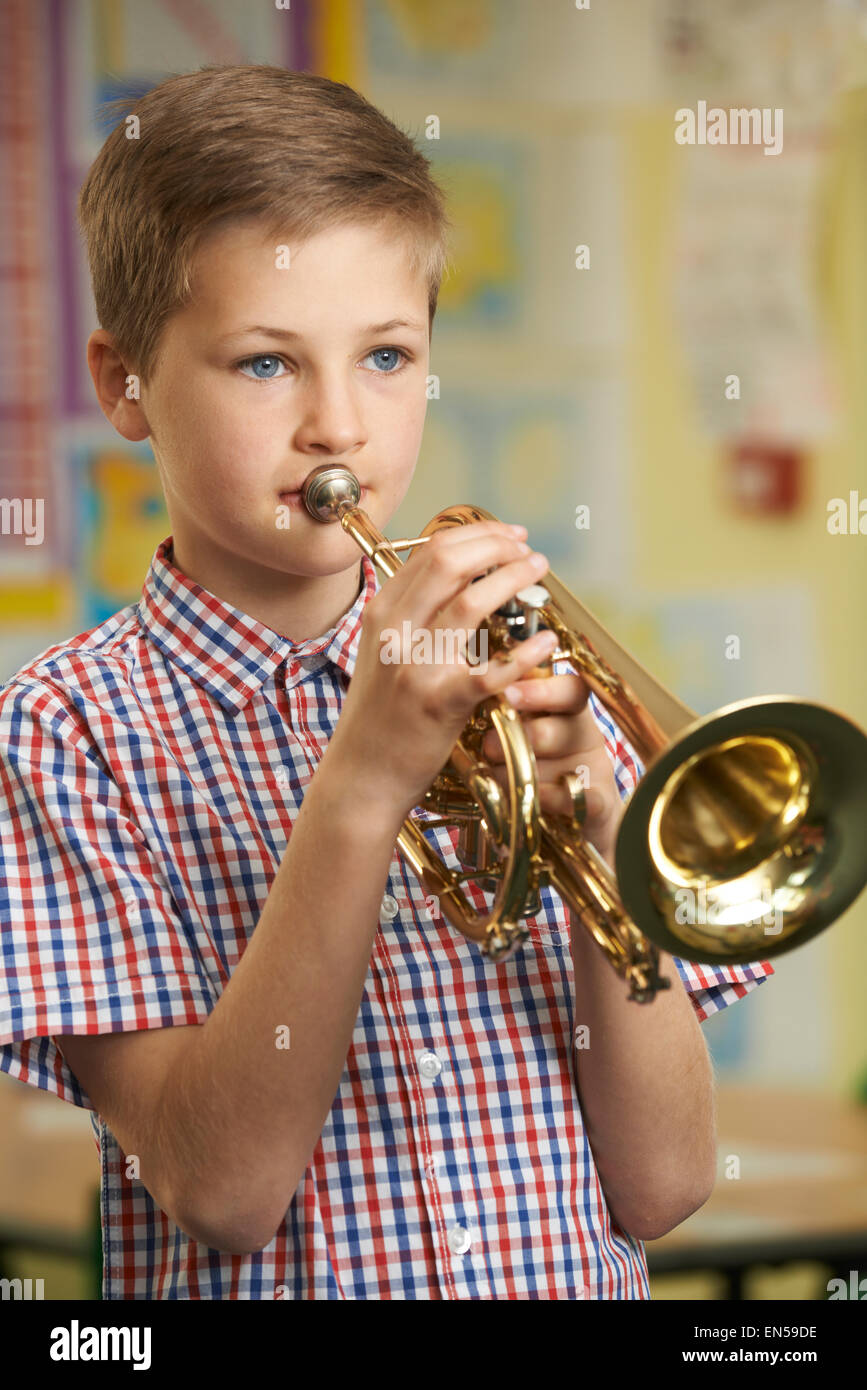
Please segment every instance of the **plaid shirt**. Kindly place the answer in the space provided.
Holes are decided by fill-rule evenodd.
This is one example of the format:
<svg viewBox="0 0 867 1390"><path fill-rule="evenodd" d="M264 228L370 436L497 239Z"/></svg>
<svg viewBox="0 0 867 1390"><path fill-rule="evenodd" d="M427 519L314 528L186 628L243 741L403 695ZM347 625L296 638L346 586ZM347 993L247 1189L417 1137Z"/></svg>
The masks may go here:
<svg viewBox="0 0 867 1390"><path fill-rule="evenodd" d="M113 1032L205 1023L241 956L266 901L308 784L335 727L357 654L363 609L379 585L373 564L363 557L357 601L328 634L295 644L207 592L173 566L170 537L155 550L139 603L125 608L99 627L45 650L0 689L0 1068L89 1111L100 1158L105 1299L649 1299L644 1247L610 1215L585 1130L577 1090L569 916L559 896L546 889L523 950L497 967L434 912L417 878L395 850L357 1018L339 1087L314 1154L274 1238L264 1250L243 1256L214 1251L186 1236L127 1172L120 1146L56 1047L52 1034ZM700 1021L742 996L773 972L769 964L710 969L675 961ZM642 770L610 719L593 700L621 793L628 796ZM435 828L425 832L457 867L451 833Z"/></svg>

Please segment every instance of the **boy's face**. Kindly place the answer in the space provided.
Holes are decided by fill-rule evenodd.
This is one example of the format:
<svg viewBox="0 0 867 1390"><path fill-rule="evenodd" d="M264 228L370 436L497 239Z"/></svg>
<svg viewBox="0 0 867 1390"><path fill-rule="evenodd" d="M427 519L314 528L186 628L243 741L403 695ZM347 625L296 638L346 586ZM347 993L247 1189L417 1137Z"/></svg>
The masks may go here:
<svg viewBox="0 0 867 1390"><path fill-rule="evenodd" d="M214 592L228 591L220 575L232 573L245 589L267 592L290 576L313 578L358 572L360 549L337 523L323 525L309 516L297 496L289 501L289 529L278 529L277 517L314 467L345 462L365 488L360 504L382 530L406 494L415 466L424 424L429 353L427 287L421 274L411 275L404 243L388 227L344 226L291 246L291 266L278 269L278 238L264 235L262 225L248 222L217 230L199 248L193 269L193 301L169 319L160 341L155 373L141 388L141 402L165 493L178 565ZM413 324L375 329L396 319Z"/></svg>

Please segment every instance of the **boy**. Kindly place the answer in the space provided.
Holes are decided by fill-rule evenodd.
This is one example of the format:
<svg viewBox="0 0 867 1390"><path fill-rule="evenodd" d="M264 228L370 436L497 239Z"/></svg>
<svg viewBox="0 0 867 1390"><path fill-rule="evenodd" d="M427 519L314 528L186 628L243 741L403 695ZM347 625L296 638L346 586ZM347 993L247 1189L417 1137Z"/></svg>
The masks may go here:
<svg viewBox="0 0 867 1390"><path fill-rule="evenodd" d="M622 980L549 890L523 950L496 967L436 915L394 845L478 701L502 689L527 713L547 810L566 810L557 777L583 763L590 769L586 834L610 863L622 803L641 771L617 730L574 674L521 680L546 654L544 637L519 645L508 665L393 665L378 659L385 628L470 628L547 569L506 523L482 523L441 532L384 585L341 527L319 525L298 503L303 480L321 462L347 463L365 487L361 504L383 530L407 491L421 441L429 350L447 226L441 194L413 142L347 86L273 67L209 68L166 80L137 103L138 140L115 128L85 181L80 202L100 323L87 348L100 407L124 439L151 440L172 526L147 572L140 603L32 660L0 693L4 881L1 1052L3 1070L90 1110L101 1157L105 1298L649 1298L643 1241L671 1229L708 1199L715 1176L713 1074L698 1023L772 973L768 965L708 970L661 957L672 986L649 1005L631 1006ZM428 830L454 867L455 847L444 830ZM587 1027L590 1047L572 1047L575 1026Z"/></svg>

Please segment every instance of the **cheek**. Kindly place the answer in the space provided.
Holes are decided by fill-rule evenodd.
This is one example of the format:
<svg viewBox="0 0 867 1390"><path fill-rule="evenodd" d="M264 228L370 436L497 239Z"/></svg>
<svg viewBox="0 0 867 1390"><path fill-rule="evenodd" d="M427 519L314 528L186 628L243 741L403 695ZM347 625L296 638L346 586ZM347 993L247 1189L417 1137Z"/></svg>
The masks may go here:
<svg viewBox="0 0 867 1390"><path fill-rule="evenodd" d="M409 459L415 460L422 439L425 423L427 402L422 391L420 400L418 390L405 394L396 410L393 403L377 423L381 437L389 437L395 450L395 461L398 466L396 471L402 474Z"/></svg>
<svg viewBox="0 0 867 1390"><path fill-rule="evenodd" d="M175 451L191 461L211 445L214 439L224 435L231 423L231 416L220 393L215 391L209 382L198 381L190 374L184 379L183 374L178 372L169 391L163 392L160 411L163 438L170 434Z"/></svg>
<svg viewBox="0 0 867 1390"><path fill-rule="evenodd" d="M210 481L217 481L224 476L232 476L242 487L245 475L253 472L262 455L261 440L268 435L269 428L261 410L246 408L230 390L221 391L211 388L200 392L192 390L177 399L174 420L176 432L175 442L177 455L185 468L199 473L206 468Z"/></svg>
<svg viewBox="0 0 867 1390"><path fill-rule="evenodd" d="M198 436L209 440L222 439L228 442L240 440L248 429L254 428L259 414L245 406L239 392L230 388L219 389L214 383L208 382L208 389L196 395L190 402L190 421Z"/></svg>
<svg viewBox="0 0 867 1390"><path fill-rule="evenodd" d="M250 441L232 440L216 416L203 416L200 420L191 412L173 423L172 437L170 442L163 436L159 443L160 458L167 471L172 493L192 511L201 515L223 511L227 498L231 506L237 506L250 491L254 469L248 461Z"/></svg>

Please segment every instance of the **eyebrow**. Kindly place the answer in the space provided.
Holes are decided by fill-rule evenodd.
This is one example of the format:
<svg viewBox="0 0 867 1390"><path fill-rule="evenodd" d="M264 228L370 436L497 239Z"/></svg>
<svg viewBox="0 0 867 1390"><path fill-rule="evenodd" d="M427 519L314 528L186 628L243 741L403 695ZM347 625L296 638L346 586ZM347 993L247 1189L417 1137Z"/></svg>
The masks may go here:
<svg viewBox="0 0 867 1390"><path fill-rule="evenodd" d="M220 342L252 334L288 341L300 340L304 335L291 330L259 325L254 325L233 331L221 337ZM423 331L427 325L416 321L398 318L394 318L384 323L370 325L366 328L359 330L360 336L384 334L398 328L406 328Z"/></svg>

